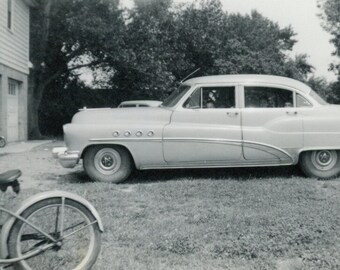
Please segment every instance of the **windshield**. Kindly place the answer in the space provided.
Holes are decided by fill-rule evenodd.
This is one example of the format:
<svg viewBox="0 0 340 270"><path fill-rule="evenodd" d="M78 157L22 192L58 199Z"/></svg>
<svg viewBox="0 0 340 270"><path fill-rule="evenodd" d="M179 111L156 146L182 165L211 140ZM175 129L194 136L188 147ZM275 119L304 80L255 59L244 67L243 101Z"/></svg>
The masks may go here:
<svg viewBox="0 0 340 270"><path fill-rule="evenodd" d="M176 105L179 101L187 92L191 87L192 86L185 85L181 85L180 87L173 92L166 98L162 104L162 106L167 107L172 107Z"/></svg>
<svg viewBox="0 0 340 270"><path fill-rule="evenodd" d="M311 90L310 94L319 104L323 105L327 105L328 103L322 98L313 90Z"/></svg>

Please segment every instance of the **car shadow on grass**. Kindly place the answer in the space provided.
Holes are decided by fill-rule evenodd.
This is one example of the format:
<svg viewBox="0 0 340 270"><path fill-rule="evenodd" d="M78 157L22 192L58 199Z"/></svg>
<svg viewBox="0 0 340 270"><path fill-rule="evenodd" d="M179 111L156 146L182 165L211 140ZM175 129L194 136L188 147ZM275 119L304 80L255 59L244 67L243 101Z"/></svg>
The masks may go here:
<svg viewBox="0 0 340 270"><path fill-rule="evenodd" d="M77 171L75 172L74 172L60 176L61 177L57 180L64 182L63 181L74 184L79 184L84 183L93 182L95 181L91 180L89 176L83 171Z"/></svg>
<svg viewBox="0 0 340 270"><path fill-rule="evenodd" d="M279 167L236 168L224 168L202 169L175 169L138 171L134 171L130 177L123 184L142 183L146 183L160 181L173 181L186 179L187 180L203 179L212 180L218 180L229 179L243 181L262 178L262 179L273 178L281 178L304 177L298 166L281 166Z"/></svg>
<svg viewBox="0 0 340 270"><path fill-rule="evenodd" d="M153 170L139 171L135 170L127 180L121 184L151 183L161 181L173 181L190 180L194 181L197 179L218 180L229 179L231 180L244 181L255 179L282 178L304 177L298 166L281 166L279 167L268 167L246 168L223 168L201 169L175 169ZM58 180L62 182L66 182L75 184L80 183L93 182L85 172L80 170L71 173L59 176Z"/></svg>

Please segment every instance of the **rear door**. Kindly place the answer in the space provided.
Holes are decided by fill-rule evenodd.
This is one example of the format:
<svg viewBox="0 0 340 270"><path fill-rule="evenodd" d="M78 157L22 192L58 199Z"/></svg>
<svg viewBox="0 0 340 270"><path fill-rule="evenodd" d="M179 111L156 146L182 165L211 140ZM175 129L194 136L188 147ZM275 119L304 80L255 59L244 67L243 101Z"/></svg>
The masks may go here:
<svg viewBox="0 0 340 270"><path fill-rule="evenodd" d="M280 162L290 163L293 159L292 154L296 152L296 149L301 149L303 145L303 120L301 115L295 105L295 95L294 90L273 85L264 85L248 84L243 86L244 107L241 112L242 116L243 153L246 160L271 162L275 163Z"/></svg>

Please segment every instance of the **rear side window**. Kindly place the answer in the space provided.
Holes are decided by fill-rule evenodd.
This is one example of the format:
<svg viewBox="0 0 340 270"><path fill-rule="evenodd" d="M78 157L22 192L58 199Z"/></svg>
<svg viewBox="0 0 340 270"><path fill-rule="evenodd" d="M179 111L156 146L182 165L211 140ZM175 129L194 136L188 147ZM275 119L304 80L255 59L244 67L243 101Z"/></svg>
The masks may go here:
<svg viewBox="0 0 340 270"><path fill-rule="evenodd" d="M296 99L297 108L298 107L312 107L312 104L305 98L299 94L297 94Z"/></svg>
<svg viewBox="0 0 340 270"><path fill-rule="evenodd" d="M245 94L245 108L274 108L293 107L294 102L293 101L293 92L288 90L284 89L270 87L244 86Z"/></svg>

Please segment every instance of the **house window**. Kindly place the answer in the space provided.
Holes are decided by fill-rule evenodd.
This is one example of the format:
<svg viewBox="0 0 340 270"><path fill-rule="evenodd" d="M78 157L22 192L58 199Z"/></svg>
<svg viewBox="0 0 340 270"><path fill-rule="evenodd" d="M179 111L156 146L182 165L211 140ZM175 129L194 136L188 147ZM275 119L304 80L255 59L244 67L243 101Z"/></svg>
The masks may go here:
<svg viewBox="0 0 340 270"><path fill-rule="evenodd" d="M16 95L16 90L17 86L16 88L17 84L15 82L11 81L9 81L8 86L8 94L14 96Z"/></svg>
<svg viewBox="0 0 340 270"><path fill-rule="evenodd" d="M7 3L7 27L10 29L12 29L12 0L8 0Z"/></svg>

